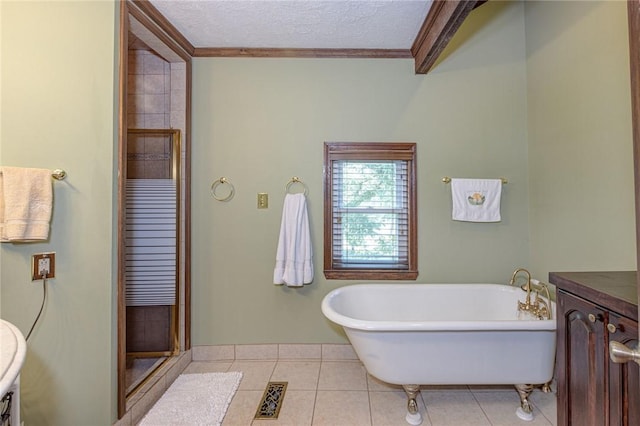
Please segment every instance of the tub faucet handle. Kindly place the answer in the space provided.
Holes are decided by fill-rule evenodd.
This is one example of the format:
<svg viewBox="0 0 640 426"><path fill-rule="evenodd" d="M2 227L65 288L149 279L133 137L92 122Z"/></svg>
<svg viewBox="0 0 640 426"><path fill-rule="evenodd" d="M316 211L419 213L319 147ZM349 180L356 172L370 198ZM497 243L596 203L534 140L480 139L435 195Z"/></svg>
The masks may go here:
<svg viewBox="0 0 640 426"><path fill-rule="evenodd" d="M510 281L510 285L514 285L516 277L518 273L522 272L526 274L527 278L527 283L520 287L527 292L525 304L527 307L531 305L531 301L530 297L531 291L531 274L527 269L523 268L517 268L513 273Z"/></svg>

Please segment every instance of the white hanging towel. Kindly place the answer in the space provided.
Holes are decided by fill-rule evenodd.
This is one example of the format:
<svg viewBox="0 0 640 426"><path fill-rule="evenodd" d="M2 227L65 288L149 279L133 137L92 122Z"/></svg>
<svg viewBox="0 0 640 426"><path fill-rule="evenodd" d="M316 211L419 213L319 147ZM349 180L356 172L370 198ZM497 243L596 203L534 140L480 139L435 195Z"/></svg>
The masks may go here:
<svg viewBox="0 0 640 426"><path fill-rule="evenodd" d="M469 179L451 178L451 184L452 200L453 204L452 213L452 219L458 221L481 222L497 222L501 221L500 207L501 200L502 184L502 179Z"/></svg>
<svg viewBox="0 0 640 426"><path fill-rule="evenodd" d="M313 278L312 249L305 195L301 193L292 194L288 193L285 197L274 273L274 284L286 284L291 287L299 287L312 282Z"/></svg>
<svg viewBox="0 0 640 426"><path fill-rule="evenodd" d="M51 176L51 171L46 169L23 168L13 167L1 167L0 172L0 242L26 242L48 240L53 199Z"/></svg>

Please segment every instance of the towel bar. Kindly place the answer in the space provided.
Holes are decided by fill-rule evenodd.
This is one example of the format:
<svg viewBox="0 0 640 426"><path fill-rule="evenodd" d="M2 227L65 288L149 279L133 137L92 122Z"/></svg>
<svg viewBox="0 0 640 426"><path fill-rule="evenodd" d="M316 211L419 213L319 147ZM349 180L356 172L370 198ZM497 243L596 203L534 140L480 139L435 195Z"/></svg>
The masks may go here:
<svg viewBox="0 0 640 426"><path fill-rule="evenodd" d="M55 169L52 173L52 178L56 179L57 180L63 180L66 178L67 174L65 170L59 169Z"/></svg>
<svg viewBox="0 0 640 426"><path fill-rule="evenodd" d="M451 177L446 176L441 179L441 180L443 183L448 184L451 182ZM508 182L509 181L505 178L499 178L502 182L502 184L507 184Z"/></svg>
<svg viewBox="0 0 640 426"><path fill-rule="evenodd" d="M51 174L52 178L56 179L57 180L63 180L66 178L67 174L65 170L59 169L54 169ZM0 174L2 174L2 172L0 169Z"/></svg>

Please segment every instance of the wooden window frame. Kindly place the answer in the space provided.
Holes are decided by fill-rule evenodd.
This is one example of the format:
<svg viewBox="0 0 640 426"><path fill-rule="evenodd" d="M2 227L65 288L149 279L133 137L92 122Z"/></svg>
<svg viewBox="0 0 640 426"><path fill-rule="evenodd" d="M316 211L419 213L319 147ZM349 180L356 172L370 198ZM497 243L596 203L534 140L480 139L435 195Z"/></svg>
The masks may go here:
<svg viewBox="0 0 640 426"><path fill-rule="evenodd" d="M324 274L326 279L332 279L355 280L359 279L372 280L416 280L418 275L417 261L418 257L417 230L417 199L416 144L405 142L324 142L324 168L323 172L324 186ZM357 268L340 268L333 264L333 221L332 166L332 161L346 159L369 160L407 160L408 182L407 195L409 203L408 210L408 269Z"/></svg>

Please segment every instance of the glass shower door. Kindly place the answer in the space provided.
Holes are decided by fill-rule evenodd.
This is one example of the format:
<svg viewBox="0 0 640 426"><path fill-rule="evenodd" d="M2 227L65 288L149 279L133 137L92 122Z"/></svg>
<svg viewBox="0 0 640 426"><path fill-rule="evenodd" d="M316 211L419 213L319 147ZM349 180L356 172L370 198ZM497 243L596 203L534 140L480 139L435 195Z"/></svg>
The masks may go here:
<svg viewBox="0 0 640 426"><path fill-rule="evenodd" d="M180 131L171 129L129 129L127 142L126 219L125 297L126 301L126 378L127 394L131 393L152 372L165 360L179 352L178 313L180 242L179 238L180 210L180 166Z"/></svg>

